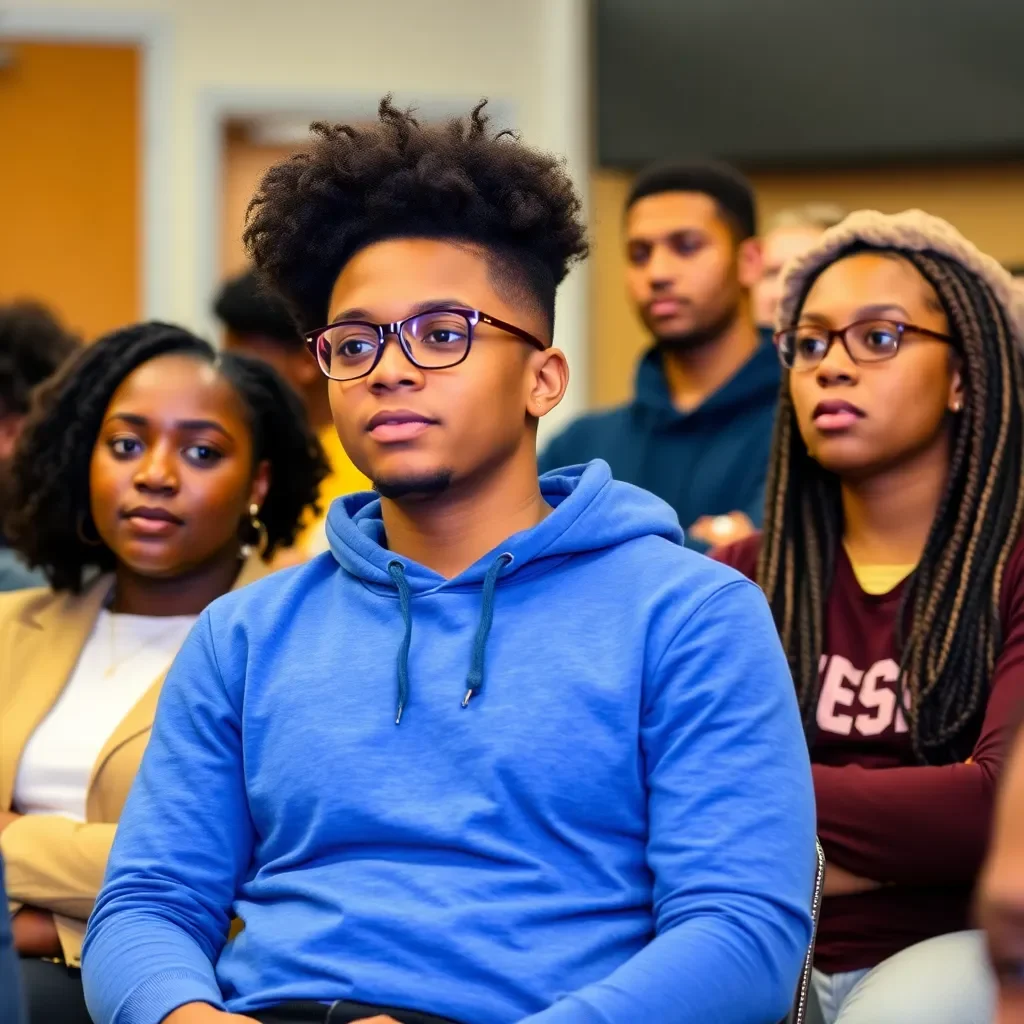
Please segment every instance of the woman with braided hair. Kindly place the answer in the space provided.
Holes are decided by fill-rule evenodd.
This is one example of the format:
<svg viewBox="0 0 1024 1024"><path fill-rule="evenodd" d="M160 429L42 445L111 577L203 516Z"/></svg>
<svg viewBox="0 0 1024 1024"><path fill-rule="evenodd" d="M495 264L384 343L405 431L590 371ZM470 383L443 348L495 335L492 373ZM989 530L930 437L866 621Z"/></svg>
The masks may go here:
<svg viewBox="0 0 1024 1024"><path fill-rule="evenodd" d="M163 676L200 612L213 600L255 578L278 547L291 542L304 511L314 503L327 464L298 399L272 369L257 360L216 353L208 343L177 327L150 322L114 332L83 350L43 387L26 424L14 461L9 539L26 561L46 574L51 587L2 595L0 606L0 842L14 914L11 926L21 962L30 1022L89 1022L78 972L85 925L103 878L118 819L149 738Z"/></svg>
<svg viewBox="0 0 1024 1024"><path fill-rule="evenodd" d="M816 955L816 987L826 1021L844 1024L963 1024L990 1019L991 991L978 934L967 930L970 895L984 855L1008 720L1024 697L1024 547L1019 543L1024 512L1024 373L1020 313L1009 276L946 223L915 210L892 216L862 210L827 232L813 250L788 268L776 342L784 373L762 533L715 554L761 584L768 598L794 677L812 757L820 835L829 864Z"/></svg>

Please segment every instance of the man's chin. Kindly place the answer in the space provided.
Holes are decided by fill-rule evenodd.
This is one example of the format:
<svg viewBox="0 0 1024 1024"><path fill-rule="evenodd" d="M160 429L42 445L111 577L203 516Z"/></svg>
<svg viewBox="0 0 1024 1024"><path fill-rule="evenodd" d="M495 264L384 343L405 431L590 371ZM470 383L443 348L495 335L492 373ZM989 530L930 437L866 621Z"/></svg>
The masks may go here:
<svg viewBox="0 0 1024 1024"><path fill-rule="evenodd" d="M406 500L413 501L429 499L447 491L452 482L452 471L447 469L412 473L383 475L373 480L373 489L384 498L397 501Z"/></svg>

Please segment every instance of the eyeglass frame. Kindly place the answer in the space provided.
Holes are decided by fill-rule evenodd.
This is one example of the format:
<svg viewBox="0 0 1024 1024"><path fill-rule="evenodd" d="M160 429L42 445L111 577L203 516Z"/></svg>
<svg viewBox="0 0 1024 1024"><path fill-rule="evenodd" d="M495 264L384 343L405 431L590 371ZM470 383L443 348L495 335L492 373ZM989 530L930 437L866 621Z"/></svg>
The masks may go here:
<svg viewBox="0 0 1024 1024"><path fill-rule="evenodd" d="M519 327L485 313L480 310L453 306L426 309L397 321L389 323L376 323L360 320L340 320L303 335L306 345L317 365L328 379L344 382L358 380L370 375L379 364L385 350L388 338L394 336L407 360L418 369L427 371L453 368L464 362L468 357L472 348L476 327L481 323L498 329L532 345L541 351L545 351L552 346ZM406 323L438 312L464 316L468 325L465 351L455 362L441 366L424 366L417 362L411 352L403 333ZM323 367L317 354L317 342L327 331L344 326L366 327L375 330L380 342L372 363L366 371L355 376L342 378L332 377Z"/></svg>
<svg viewBox="0 0 1024 1024"><path fill-rule="evenodd" d="M957 345L954 337L901 321L880 317L871 317L855 321L840 329L831 329L821 325L820 330L828 337L825 350L818 361L802 370L797 370L792 366L787 366L782 354L781 343L783 337L796 331L802 325L798 324L774 332L772 338L780 362L783 368L791 372L809 372L818 368L827 357L835 341L839 340L850 359L856 366L869 365L889 361L897 356L902 345L904 336L909 332L921 335L952 345ZM859 361L853 354L847 341L846 333L855 327L871 323L881 323L891 325L897 329L897 340L892 353L877 359Z"/></svg>

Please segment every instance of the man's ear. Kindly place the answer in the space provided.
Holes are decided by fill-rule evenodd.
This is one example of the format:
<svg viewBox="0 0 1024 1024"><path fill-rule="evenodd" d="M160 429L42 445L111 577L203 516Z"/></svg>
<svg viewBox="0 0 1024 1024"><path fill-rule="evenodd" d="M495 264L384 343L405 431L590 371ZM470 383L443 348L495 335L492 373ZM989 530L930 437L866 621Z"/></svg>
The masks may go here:
<svg viewBox="0 0 1024 1024"><path fill-rule="evenodd" d="M527 378L526 412L531 418L539 419L556 407L561 401L567 388L569 379L569 369L565 355L560 349L551 348L531 354Z"/></svg>
<svg viewBox="0 0 1024 1024"><path fill-rule="evenodd" d="M749 238L740 243L737 253L738 280L743 288L750 289L761 280L763 273L763 252L760 238Z"/></svg>

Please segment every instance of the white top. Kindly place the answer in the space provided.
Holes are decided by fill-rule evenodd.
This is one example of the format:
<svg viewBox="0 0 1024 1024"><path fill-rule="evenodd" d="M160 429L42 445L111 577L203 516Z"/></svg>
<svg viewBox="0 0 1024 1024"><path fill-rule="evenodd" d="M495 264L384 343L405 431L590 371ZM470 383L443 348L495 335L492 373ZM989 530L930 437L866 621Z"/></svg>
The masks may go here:
<svg viewBox="0 0 1024 1024"><path fill-rule="evenodd" d="M90 775L101 750L119 723L170 665L197 617L193 616L160 617L116 614L102 611L84 647L75 668L57 702L29 739L20 762L14 789L14 808L25 814L59 814L84 822L87 789Z"/></svg>

